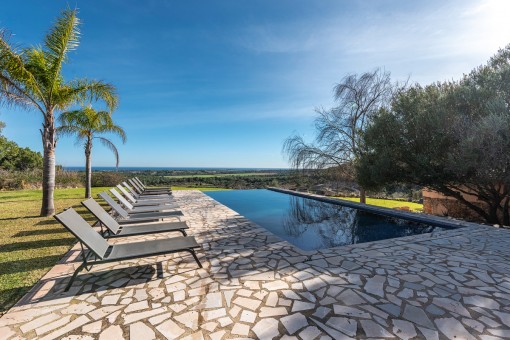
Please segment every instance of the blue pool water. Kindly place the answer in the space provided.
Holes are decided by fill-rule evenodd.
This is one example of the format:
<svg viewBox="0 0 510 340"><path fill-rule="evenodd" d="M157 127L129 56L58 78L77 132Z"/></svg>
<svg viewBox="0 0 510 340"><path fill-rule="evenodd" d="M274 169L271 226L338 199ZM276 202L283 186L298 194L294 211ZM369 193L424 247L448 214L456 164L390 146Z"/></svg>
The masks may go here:
<svg viewBox="0 0 510 340"><path fill-rule="evenodd" d="M259 189L253 190L214 191L204 192L217 201L225 205L270 231L281 238L304 250L314 250L400 237L450 229L445 227L439 227L378 215L352 208L272 191Z"/></svg>

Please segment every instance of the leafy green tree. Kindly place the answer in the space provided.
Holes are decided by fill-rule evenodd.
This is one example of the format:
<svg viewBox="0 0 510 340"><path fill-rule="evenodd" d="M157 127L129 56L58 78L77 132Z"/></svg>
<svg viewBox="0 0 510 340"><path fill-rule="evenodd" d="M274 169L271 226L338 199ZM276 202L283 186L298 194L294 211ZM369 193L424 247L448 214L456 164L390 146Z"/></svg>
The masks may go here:
<svg viewBox="0 0 510 340"><path fill-rule="evenodd" d="M124 144L126 140L126 135L123 129L114 123L109 112L105 111L97 111L89 106L81 109L62 113L59 118L59 122L58 133L64 135L71 135L76 137L76 142L83 145L85 153L86 165L86 187L85 198L91 197L91 159L93 143L95 139L99 140L104 146L108 148L114 153L116 160L116 165L118 168L119 160L119 155L117 149L112 141L102 136L104 134L117 134L122 140Z"/></svg>
<svg viewBox="0 0 510 340"><path fill-rule="evenodd" d="M49 216L55 213L53 197L55 182L55 149L57 144L55 118L57 113L63 111L80 102L101 100L105 102L109 110L113 110L117 105L118 99L113 85L99 81L84 79L76 79L66 82L62 73L62 66L69 61L68 54L79 46L80 29L76 10L67 9L63 11L47 34L41 47L32 47L19 49L10 43L9 36L4 29L0 34L0 104L15 106L38 111L42 114L43 122L40 130L43 146L43 195L41 211L41 216Z"/></svg>
<svg viewBox="0 0 510 340"><path fill-rule="evenodd" d="M9 140L1 134L2 130L5 126L5 123L0 121L0 169L12 171L21 171L42 168L42 156L37 152L33 151L28 148L20 148L17 143Z"/></svg>
<svg viewBox="0 0 510 340"><path fill-rule="evenodd" d="M364 135L364 152L358 163L358 181L368 188L375 189L388 184L399 182L424 186L456 199L488 222L509 225L508 208L510 204L510 111L510 45L497 53L487 64L475 69L457 82L438 83L423 87L416 85L395 97L390 110L381 110ZM482 204L475 203L465 195L474 195Z"/></svg>

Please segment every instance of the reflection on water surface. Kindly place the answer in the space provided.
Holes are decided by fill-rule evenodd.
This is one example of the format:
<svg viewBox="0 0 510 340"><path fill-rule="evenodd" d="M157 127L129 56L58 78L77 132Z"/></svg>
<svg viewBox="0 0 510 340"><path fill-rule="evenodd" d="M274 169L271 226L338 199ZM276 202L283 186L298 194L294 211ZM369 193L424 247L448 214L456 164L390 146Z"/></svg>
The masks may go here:
<svg viewBox="0 0 510 340"><path fill-rule="evenodd" d="M266 190L233 190L229 191L206 192L210 197L227 206L287 241L304 250L313 250L406 236L431 232L435 230L446 230L442 228L374 214L343 206Z"/></svg>

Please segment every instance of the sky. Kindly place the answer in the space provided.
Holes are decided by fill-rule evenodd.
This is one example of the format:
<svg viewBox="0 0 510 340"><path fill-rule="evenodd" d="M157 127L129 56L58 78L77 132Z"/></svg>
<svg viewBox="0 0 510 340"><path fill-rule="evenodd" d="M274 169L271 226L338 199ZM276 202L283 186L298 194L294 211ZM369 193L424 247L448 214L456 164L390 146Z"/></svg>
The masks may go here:
<svg viewBox="0 0 510 340"><path fill-rule="evenodd" d="M0 27L12 32L11 42L19 46L38 45L61 11L67 7L78 8L81 21L81 43L63 69L66 80L78 78L98 79L115 84L121 103L112 118L127 132L127 144L112 136L120 152L120 166L165 167L211 167L286 168L288 164L281 150L284 139L297 133L309 140L313 138L314 108L334 106L332 88L347 74L371 71L380 66L391 73L394 80L409 80L424 85L437 81L457 79L510 43L509 1L436 0L424 1L393 0L322 1L288 0L247 1L233 0L204 1L122 0L53 1L26 0L3 2L0 14ZM7 124L3 134L22 146L42 151L39 129L43 120L41 113L0 107L0 120ZM66 166L82 166L84 162L83 148L67 137L59 140L57 147L57 163ZM115 166L112 153L97 143L93 151L92 166Z"/></svg>

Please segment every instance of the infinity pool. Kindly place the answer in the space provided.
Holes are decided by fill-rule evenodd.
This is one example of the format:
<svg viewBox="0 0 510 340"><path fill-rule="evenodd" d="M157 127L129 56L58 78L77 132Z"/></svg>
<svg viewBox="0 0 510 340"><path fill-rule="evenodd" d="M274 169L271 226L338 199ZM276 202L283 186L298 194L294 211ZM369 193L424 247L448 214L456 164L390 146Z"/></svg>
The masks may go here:
<svg viewBox="0 0 510 340"><path fill-rule="evenodd" d="M383 216L348 207L263 189L250 190L212 191L204 192L212 198L258 224L283 239L304 250L314 250L400 237L426 233L439 230L447 230L452 228L428 225L396 218Z"/></svg>

